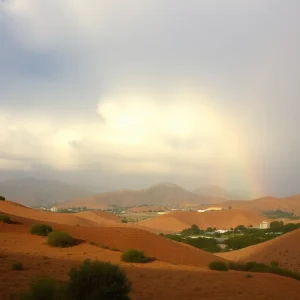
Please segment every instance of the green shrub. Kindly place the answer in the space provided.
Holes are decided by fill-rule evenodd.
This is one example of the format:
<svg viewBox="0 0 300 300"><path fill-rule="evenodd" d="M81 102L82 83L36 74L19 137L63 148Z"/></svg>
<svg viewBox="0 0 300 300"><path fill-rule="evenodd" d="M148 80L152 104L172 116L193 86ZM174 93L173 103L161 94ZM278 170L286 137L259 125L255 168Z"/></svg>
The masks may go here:
<svg viewBox="0 0 300 300"><path fill-rule="evenodd" d="M27 294L22 294L20 298L22 300L60 300L65 299L67 298L63 298L63 293L61 289L58 286L55 280L50 278L40 278L42 279L38 279L31 281L30 286L30 290Z"/></svg>
<svg viewBox="0 0 300 300"><path fill-rule="evenodd" d="M9 224L11 223L11 220L9 216L5 214L0 214L0 222L6 223Z"/></svg>
<svg viewBox="0 0 300 300"><path fill-rule="evenodd" d="M127 278L126 274L116 265L114 265L109 262L92 261L86 260L78 267L72 269L69 273L70 280L67 286L68 299L93 300L101 299L102 300L129 300L128 294L131 290L131 285Z"/></svg>
<svg viewBox="0 0 300 300"><path fill-rule="evenodd" d="M24 269L23 264L20 262L15 262L17 263L13 263L12 266L12 270L15 270L20 271Z"/></svg>
<svg viewBox="0 0 300 300"><path fill-rule="evenodd" d="M241 271L261 272L262 273L271 273L300 280L300 274L297 273L289 270L280 268L277 266L272 265L270 266L266 264L263 263L251 262L244 263L240 262L229 262L228 264L228 268L232 270Z"/></svg>
<svg viewBox="0 0 300 300"><path fill-rule="evenodd" d="M0 201L5 201L7 199L5 197L1 196L0 197Z"/></svg>
<svg viewBox="0 0 300 300"><path fill-rule="evenodd" d="M62 231L52 231L48 236L48 245L55 247L67 247L71 246L75 244L75 242L71 235Z"/></svg>
<svg viewBox="0 0 300 300"><path fill-rule="evenodd" d="M100 248L105 249L109 249L109 247L105 245L100 245Z"/></svg>
<svg viewBox="0 0 300 300"><path fill-rule="evenodd" d="M279 267L279 265L277 261L274 260L269 264L273 267Z"/></svg>
<svg viewBox="0 0 300 300"><path fill-rule="evenodd" d="M47 235L53 231L53 230L51 226L44 224L35 224L30 227L30 233L33 234L43 236L49 236Z"/></svg>
<svg viewBox="0 0 300 300"><path fill-rule="evenodd" d="M128 250L122 254L122 261L127 262L139 263L143 263L147 262L147 260L146 256L145 256L143 251L141 251L134 249L130 249Z"/></svg>
<svg viewBox="0 0 300 300"><path fill-rule="evenodd" d="M119 252L120 250L117 248L111 248L112 252L113 251Z"/></svg>
<svg viewBox="0 0 300 300"><path fill-rule="evenodd" d="M214 261L209 264L209 269L213 270L224 271L228 271L228 268L226 263L221 261Z"/></svg>

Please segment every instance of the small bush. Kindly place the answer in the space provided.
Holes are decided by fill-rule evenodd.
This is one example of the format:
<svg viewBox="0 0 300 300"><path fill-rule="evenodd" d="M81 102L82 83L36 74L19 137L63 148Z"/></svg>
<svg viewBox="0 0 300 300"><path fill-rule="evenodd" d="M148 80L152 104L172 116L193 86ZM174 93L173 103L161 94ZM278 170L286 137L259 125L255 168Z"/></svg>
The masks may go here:
<svg viewBox="0 0 300 300"><path fill-rule="evenodd" d="M58 286L55 280L50 278L41 278L43 279L38 279L31 281L30 286L30 290L27 294L22 294L20 298L22 300L54 300L65 299L61 296L63 295L62 291Z"/></svg>
<svg viewBox="0 0 300 300"><path fill-rule="evenodd" d="M6 223L9 224L11 223L11 220L9 216L5 214L0 214L0 222Z"/></svg>
<svg viewBox="0 0 300 300"><path fill-rule="evenodd" d="M228 268L232 270L239 271L247 271L248 269L248 267L246 263L240 262L229 262L228 264Z"/></svg>
<svg viewBox="0 0 300 300"><path fill-rule="evenodd" d="M253 278L253 275L252 274L248 274L247 273L246 278Z"/></svg>
<svg viewBox="0 0 300 300"><path fill-rule="evenodd" d="M100 248L105 249L109 249L109 247L105 245L100 245Z"/></svg>
<svg viewBox="0 0 300 300"><path fill-rule="evenodd" d="M5 197L1 196L0 197L0 201L5 201L7 199Z"/></svg>
<svg viewBox="0 0 300 300"><path fill-rule="evenodd" d="M270 265L273 267L279 267L279 265L277 261L272 261Z"/></svg>
<svg viewBox="0 0 300 300"><path fill-rule="evenodd" d="M55 247L67 247L71 246L75 244L75 242L71 235L62 231L52 231L48 236L48 245Z"/></svg>
<svg viewBox="0 0 300 300"><path fill-rule="evenodd" d="M120 250L117 248L111 248L112 252L113 251L119 252Z"/></svg>
<svg viewBox="0 0 300 300"><path fill-rule="evenodd" d="M251 262L244 263L240 262L229 262L228 265L229 269L239 271L249 271L253 272L270 273L276 274L282 276L293 278L299 280L300 280L300 274L297 273L289 270L280 268L277 266L270 266L263 263Z"/></svg>
<svg viewBox="0 0 300 300"><path fill-rule="evenodd" d="M140 263L144 263L148 260L144 254L144 253L145 252L134 249L130 249L128 250L122 254L122 261L127 262Z"/></svg>
<svg viewBox="0 0 300 300"><path fill-rule="evenodd" d="M15 262L17 263L13 263L12 266L12 270L15 270L20 271L24 269L23 264L19 262Z"/></svg>
<svg viewBox="0 0 300 300"><path fill-rule="evenodd" d="M86 260L78 267L72 269L69 273L70 280L67 287L68 299L93 300L109 300L113 299L118 300L129 300L128 294L131 290L131 285L127 278L126 274L116 265L114 265L109 262L92 261Z"/></svg>
<svg viewBox="0 0 300 300"><path fill-rule="evenodd" d="M209 264L209 269L213 270L224 271L228 271L228 268L226 263L221 261L214 261Z"/></svg>
<svg viewBox="0 0 300 300"><path fill-rule="evenodd" d="M30 233L33 234L43 236L49 236L47 235L53 231L53 230L51 226L44 224L35 224L30 227Z"/></svg>

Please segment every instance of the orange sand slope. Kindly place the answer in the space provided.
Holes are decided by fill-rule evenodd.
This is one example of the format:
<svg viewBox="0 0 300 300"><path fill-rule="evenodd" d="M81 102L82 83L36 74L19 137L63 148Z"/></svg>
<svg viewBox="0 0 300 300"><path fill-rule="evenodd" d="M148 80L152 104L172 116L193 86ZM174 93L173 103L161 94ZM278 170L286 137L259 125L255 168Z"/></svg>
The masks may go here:
<svg viewBox="0 0 300 300"><path fill-rule="evenodd" d="M173 212L154 218L141 221L139 224L145 227L159 229L163 232L173 232L180 231L191 226L193 224L199 225L199 228L205 229L208 227L215 227L218 229L227 229L241 225L250 226L248 225L258 226L261 221L262 221L262 217L254 213L240 210L236 210L232 209L232 210L215 211L211 211L202 213L198 212L185 212L179 211Z"/></svg>
<svg viewBox="0 0 300 300"><path fill-rule="evenodd" d="M21 225L14 225L0 224L0 254L1 258L0 271L0 300L7 300L12 293L18 293L28 288L31 279L43 276L50 276L60 280L66 280L68 270L79 263L84 259L88 258L119 263L126 272L133 285L133 290L130 294L131 300L145 300L158 299L162 300L177 299L189 299L194 300L198 299L219 300L223 299L238 300L263 300L268 299L279 300L284 299L295 300L299 299L300 289L299 281L270 274L253 273L253 278L247 278L245 272L221 272L190 266L176 265L158 261L142 265L120 263L120 252L106 250L84 243L73 247L60 249L47 246L45 242L45 238L28 234L28 227ZM24 270L19 272L11 270L11 264L18 261L24 265ZM170 250L158 242L157 246L166 250ZM175 256L180 257L181 253L178 247ZM122 235L118 235L118 239L123 239Z"/></svg>
<svg viewBox="0 0 300 300"><path fill-rule="evenodd" d="M90 227L98 226L101 224L109 222L117 221L119 219L113 215L106 212L99 211L95 212L83 212L75 214L62 213L55 213L35 210L9 201L0 201L0 212L16 216L20 216L26 218L38 221L49 222L60 224L64 224L81 226Z"/></svg>
<svg viewBox="0 0 300 300"><path fill-rule="evenodd" d="M115 248L123 251L132 248L143 250L147 256L155 258L159 260L171 263L204 267L211 261L216 259L216 256L196 248L183 244L172 241L168 239L147 231L135 228L125 227L91 227L71 226L63 224L48 223L56 230L62 230L67 232L77 239L89 242L93 242L98 244L107 246L110 248ZM8 226L12 230L22 231L24 233L28 232L29 226L32 222L32 220L25 220L24 218L14 217L12 219L27 225L14 225L0 224L1 231Z"/></svg>
<svg viewBox="0 0 300 300"><path fill-rule="evenodd" d="M238 209L250 211L258 213L264 210L274 210L279 209L289 211L293 210L296 214L300 214L300 194L293 196L284 198L266 197L249 201L242 201L234 200L228 201L218 204L219 207L227 208L230 206L235 209Z"/></svg>
<svg viewBox="0 0 300 300"><path fill-rule="evenodd" d="M300 272L300 229L299 229L292 232L285 234L274 239L257 245L255 245L242 249L226 253L221 253L217 255L230 260L239 261L255 261L269 263L273 261L277 261L281 267L282 267Z"/></svg>

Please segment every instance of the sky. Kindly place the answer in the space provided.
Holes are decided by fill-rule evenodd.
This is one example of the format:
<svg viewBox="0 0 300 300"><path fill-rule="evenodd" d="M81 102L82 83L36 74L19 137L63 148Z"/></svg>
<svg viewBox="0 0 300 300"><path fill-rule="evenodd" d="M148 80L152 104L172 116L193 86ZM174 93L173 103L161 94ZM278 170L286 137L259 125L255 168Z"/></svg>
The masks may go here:
<svg viewBox="0 0 300 300"><path fill-rule="evenodd" d="M300 163L300 140L298 115L300 111L298 80L300 76L300 2L296 0L186 0L84 0L1 0L0 8L0 179L24 176L37 176L47 178L57 178L73 183L89 184L97 188L139 188L163 181L172 182L191 189L208 184L218 185L227 189L242 190L256 197L266 195L284 196L299 193Z"/></svg>

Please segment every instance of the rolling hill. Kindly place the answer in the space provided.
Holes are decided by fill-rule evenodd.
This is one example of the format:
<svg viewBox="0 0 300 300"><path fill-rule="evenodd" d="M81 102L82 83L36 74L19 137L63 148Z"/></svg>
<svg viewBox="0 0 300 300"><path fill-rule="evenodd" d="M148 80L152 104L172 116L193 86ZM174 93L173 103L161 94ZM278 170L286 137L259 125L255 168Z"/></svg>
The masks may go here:
<svg viewBox="0 0 300 300"><path fill-rule="evenodd" d="M234 200L222 202L218 206L225 208L231 207L237 209L251 211L256 213L260 213L265 210L274 210L279 209L285 211L294 211L295 214L300 214L300 194L289 197L282 198L270 197L266 197L253 200L249 201L242 201Z"/></svg>
<svg viewBox="0 0 300 300"><path fill-rule="evenodd" d="M228 200L232 200L249 199L249 195L245 195L247 194L242 192L229 191L218 186L214 185L207 185L199 188L193 191L196 194L203 197L208 197L212 198Z"/></svg>
<svg viewBox="0 0 300 300"><path fill-rule="evenodd" d="M138 206L146 204L149 205L165 205L169 204L185 206L194 206L201 203L211 203L212 201L217 202L217 200L209 197L204 197L197 195L175 184L161 183L150 187L146 189L138 190L121 190L103 193L84 198L72 200L62 204L58 207L67 207L78 206L78 204L92 208L99 208L99 206L108 205L114 205L123 207L130 206ZM222 199L218 199L219 202Z"/></svg>
<svg viewBox="0 0 300 300"><path fill-rule="evenodd" d="M293 231L288 233L266 242L238 250L225 253L220 253L216 255L225 258L229 260L240 261L254 261L266 263L270 263L273 261L277 261L281 267L289 269L300 272L300 259L299 255L300 249L300 229Z"/></svg>
<svg viewBox="0 0 300 300"><path fill-rule="evenodd" d="M20 203L24 205L35 206L40 206L46 204L52 204L56 202L60 202L65 201L79 197L85 197L91 195L92 193L82 187L67 184L60 181L52 180L46 180L38 179L31 177L26 177L28 178L14 179L5 181L0 183L0 194L13 201Z"/></svg>
<svg viewBox="0 0 300 300"><path fill-rule="evenodd" d="M139 222L139 224L149 228L154 228L163 232L177 232L189 227L194 224L198 225L200 229L205 229L209 227L214 227L218 229L227 229L241 225L249 226L250 225L257 226L264 219L258 215L254 213L240 210L233 210L211 211L202 213L196 212L191 212L177 211L168 213L164 215L159 216L155 218L144 220Z"/></svg>

